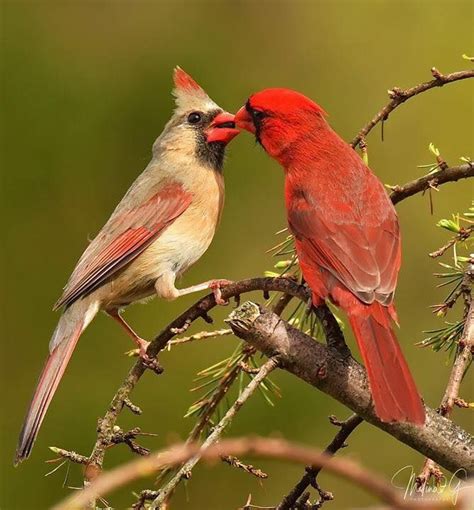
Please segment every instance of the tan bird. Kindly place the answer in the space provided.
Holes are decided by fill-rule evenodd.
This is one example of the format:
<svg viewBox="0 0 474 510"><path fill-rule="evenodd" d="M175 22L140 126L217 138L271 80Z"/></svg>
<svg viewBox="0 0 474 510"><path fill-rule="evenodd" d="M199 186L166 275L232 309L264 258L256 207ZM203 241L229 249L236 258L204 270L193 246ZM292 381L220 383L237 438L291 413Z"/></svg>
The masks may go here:
<svg viewBox="0 0 474 510"><path fill-rule="evenodd" d="M238 134L232 115L222 110L189 75L177 67L174 74L176 110L153 146L153 157L148 166L132 185L107 222L82 255L54 309L62 308L63 312L49 345L49 355L39 381L22 428L16 453L16 464L29 456L45 414L80 336L100 309L119 321L138 346L140 355L147 362L146 350L149 344L137 335L120 316L120 310L132 303L155 295L170 300L186 294L210 288L214 290L217 302L222 303L219 288L226 280L213 280L184 289L177 289L174 281L202 256L211 243L222 212L224 201L224 181L222 172L226 145Z"/></svg>

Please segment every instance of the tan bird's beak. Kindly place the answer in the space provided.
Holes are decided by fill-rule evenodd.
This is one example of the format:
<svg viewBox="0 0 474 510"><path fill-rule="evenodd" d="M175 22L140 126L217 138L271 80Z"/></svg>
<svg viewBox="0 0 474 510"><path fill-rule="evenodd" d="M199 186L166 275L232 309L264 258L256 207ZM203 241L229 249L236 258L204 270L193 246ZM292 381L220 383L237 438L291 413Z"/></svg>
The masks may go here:
<svg viewBox="0 0 474 510"><path fill-rule="evenodd" d="M240 133L240 130L235 127L234 115L227 112L220 112L213 120L206 132L206 137L207 143L218 142L225 144L227 144L236 136Z"/></svg>

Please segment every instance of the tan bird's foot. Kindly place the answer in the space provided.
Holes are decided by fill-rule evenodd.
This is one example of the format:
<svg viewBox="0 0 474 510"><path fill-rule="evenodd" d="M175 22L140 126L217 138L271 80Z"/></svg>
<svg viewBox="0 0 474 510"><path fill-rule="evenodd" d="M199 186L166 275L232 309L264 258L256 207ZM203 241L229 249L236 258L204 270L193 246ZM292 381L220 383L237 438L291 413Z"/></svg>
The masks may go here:
<svg viewBox="0 0 474 510"><path fill-rule="evenodd" d="M138 348L127 351L125 354L130 357L139 357L145 360L149 359L149 358L146 352L150 342L147 341L139 337L133 337L134 342L138 345Z"/></svg>
<svg viewBox="0 0 474 510"><path fill-rule="evenodd" d="M233 283L233 281L225 279L216 279L209 282L209 289L212 289L217 304L223 306L228 305L229 301L223 299L222 296L221 288L225 286L229 285Z"/></svg>
<svg viewBox="0 0 474 510"><path fill-rule="evenodd" d="M150 343L139 336L137 334L121 316L118 310L111 310L106 312L119 323L138 346L138 349L134 349L125 353L129 356L138 356L146 367L152 370L158 374L162 373L163 369L155 358L150 357L146 352Z"/></svg>
<svg viewBox="0 0 474 510"><path fill-rule="evenodd" d="M138 346L138 353L139 357L143 359L144 361L148 360L149 362L150 358L147 354L147 350L150 343L150 342L147 341L139 337L137 337L134 339Z"/></svg>

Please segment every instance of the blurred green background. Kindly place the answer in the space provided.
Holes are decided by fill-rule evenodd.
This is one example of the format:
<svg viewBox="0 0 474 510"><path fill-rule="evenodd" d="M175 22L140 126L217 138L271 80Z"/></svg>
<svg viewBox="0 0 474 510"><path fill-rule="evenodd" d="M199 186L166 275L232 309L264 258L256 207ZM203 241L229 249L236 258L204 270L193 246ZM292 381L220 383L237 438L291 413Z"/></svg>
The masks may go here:
<svg viewBox="0 0 474 510"><path fill-rule="evenodd" d="M152 144L174 107L170 94L172 68L178 63L196 79L220 105L234 112L252 91L271 86L293 87L314 98L329 112L331 125L349 141L387 100L386 90L395 85L406 87L430 79L431 65L447 72L469 67L460 55L472 52L473 4L469 1L325 1L21 2L2 2L2 190L1 215L4 222L3 301L0 505L2 509L44 509L70 492L63 487L64 469L45 479L44 474L52 467L43 462L53 457L46 447L54 445L88 454L95 438L95 425L132 362L123 355L132 343L112 321L100 315L85 332L49 412L31 459L16 470L11 465L19 429L58 317L50 309L89 238L97 232L130 184L148 163ZM235 279L260 275L275 262L264 251L275 243L274 233L285 224L282 193L283 174L246 133L231 145L225 170L227 194L223 222L209 251L185 277L182 286L215 277ZM397 298L401 324L400 339L426 401L435 407L442 396L449 368L445 354L414 347L424 331L440 324L427 308L444 297L431 274L439 267L426 254L447 241L447 234L434 226L438 218L466 210L472 197L472 184L463 180L434 193L434 216L430 215L428 196L418 196L398 205L404 240L404 258ZM368 139L371 168L388 184L403 183L423 174L417 165L433 161L427 145L432 141L451 165L473 152L472 83L460 82L424 94L396 111L385 126L385 142L376 128ZM159 378L147 373L132 396L145 412L140 418L124 410L119 425L158 433L158 437L143 442L154 450L186 436L194 421L182 417L195 396L189 392L195 372L229 355L237 341L228 337L174 349L160 356L167 372ZM322 448L335 433L326 416L346 417L349 411L290 375L279 373L274 376L284 395L272 409L258 395L242 410L229 433L277 435ZM173 500L173 508L233 509L244 504L250 492L256 505L275 505L302 473L300 466L254 461L271 476L263 483L226 465L197 468L186 491L181 487ZM346 454L389 478L404 465L422 466L422 457L368 424L355 431ZM131 307L125 316L144 337L151 337L197 298L192 295L172 303L154 301L146 306ZM336 496L328 506L335 510L372 504L375 500L355 487L323 473L321 485ZM132 457L125 446L117 446L106 456L107 469ZM114 508L125 508L133 502L130 486L108 498ZM81 469L71 465L67 485L78 487L81 482ZM454 411L454 419L470 429L468 412ZM473 400L472 378L464 383L462 397ZM217 328L230 309L215 312ZM150 479L133 485L134 490L153 486ZM199 322L192 331L207 326Z"/></svg>

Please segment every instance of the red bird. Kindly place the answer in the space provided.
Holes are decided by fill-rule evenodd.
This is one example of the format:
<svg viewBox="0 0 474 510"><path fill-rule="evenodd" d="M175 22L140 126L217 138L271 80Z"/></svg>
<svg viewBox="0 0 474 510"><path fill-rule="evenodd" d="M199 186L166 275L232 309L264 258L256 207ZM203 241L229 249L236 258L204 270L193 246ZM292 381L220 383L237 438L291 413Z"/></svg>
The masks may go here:
<svg viewBox="0 0 474 510"><path fill-rule="evenodd" d="M421 425L425 420L425 411L413 379L393 331L392 321L398 321L393 299L401 262L401 244L398 217L383 185L348 144L335 133L327 123L324 110L310 99L292 90L277 88L264 90L251 96L235 117L236 125L253 133L266 152L283 166L285 173L285 196L289 228L294 235L297 253L304 278L312 290L312 299L315 307L329 299L347 313L366 367L376 413L383 422L406 421Z"/></svg>

